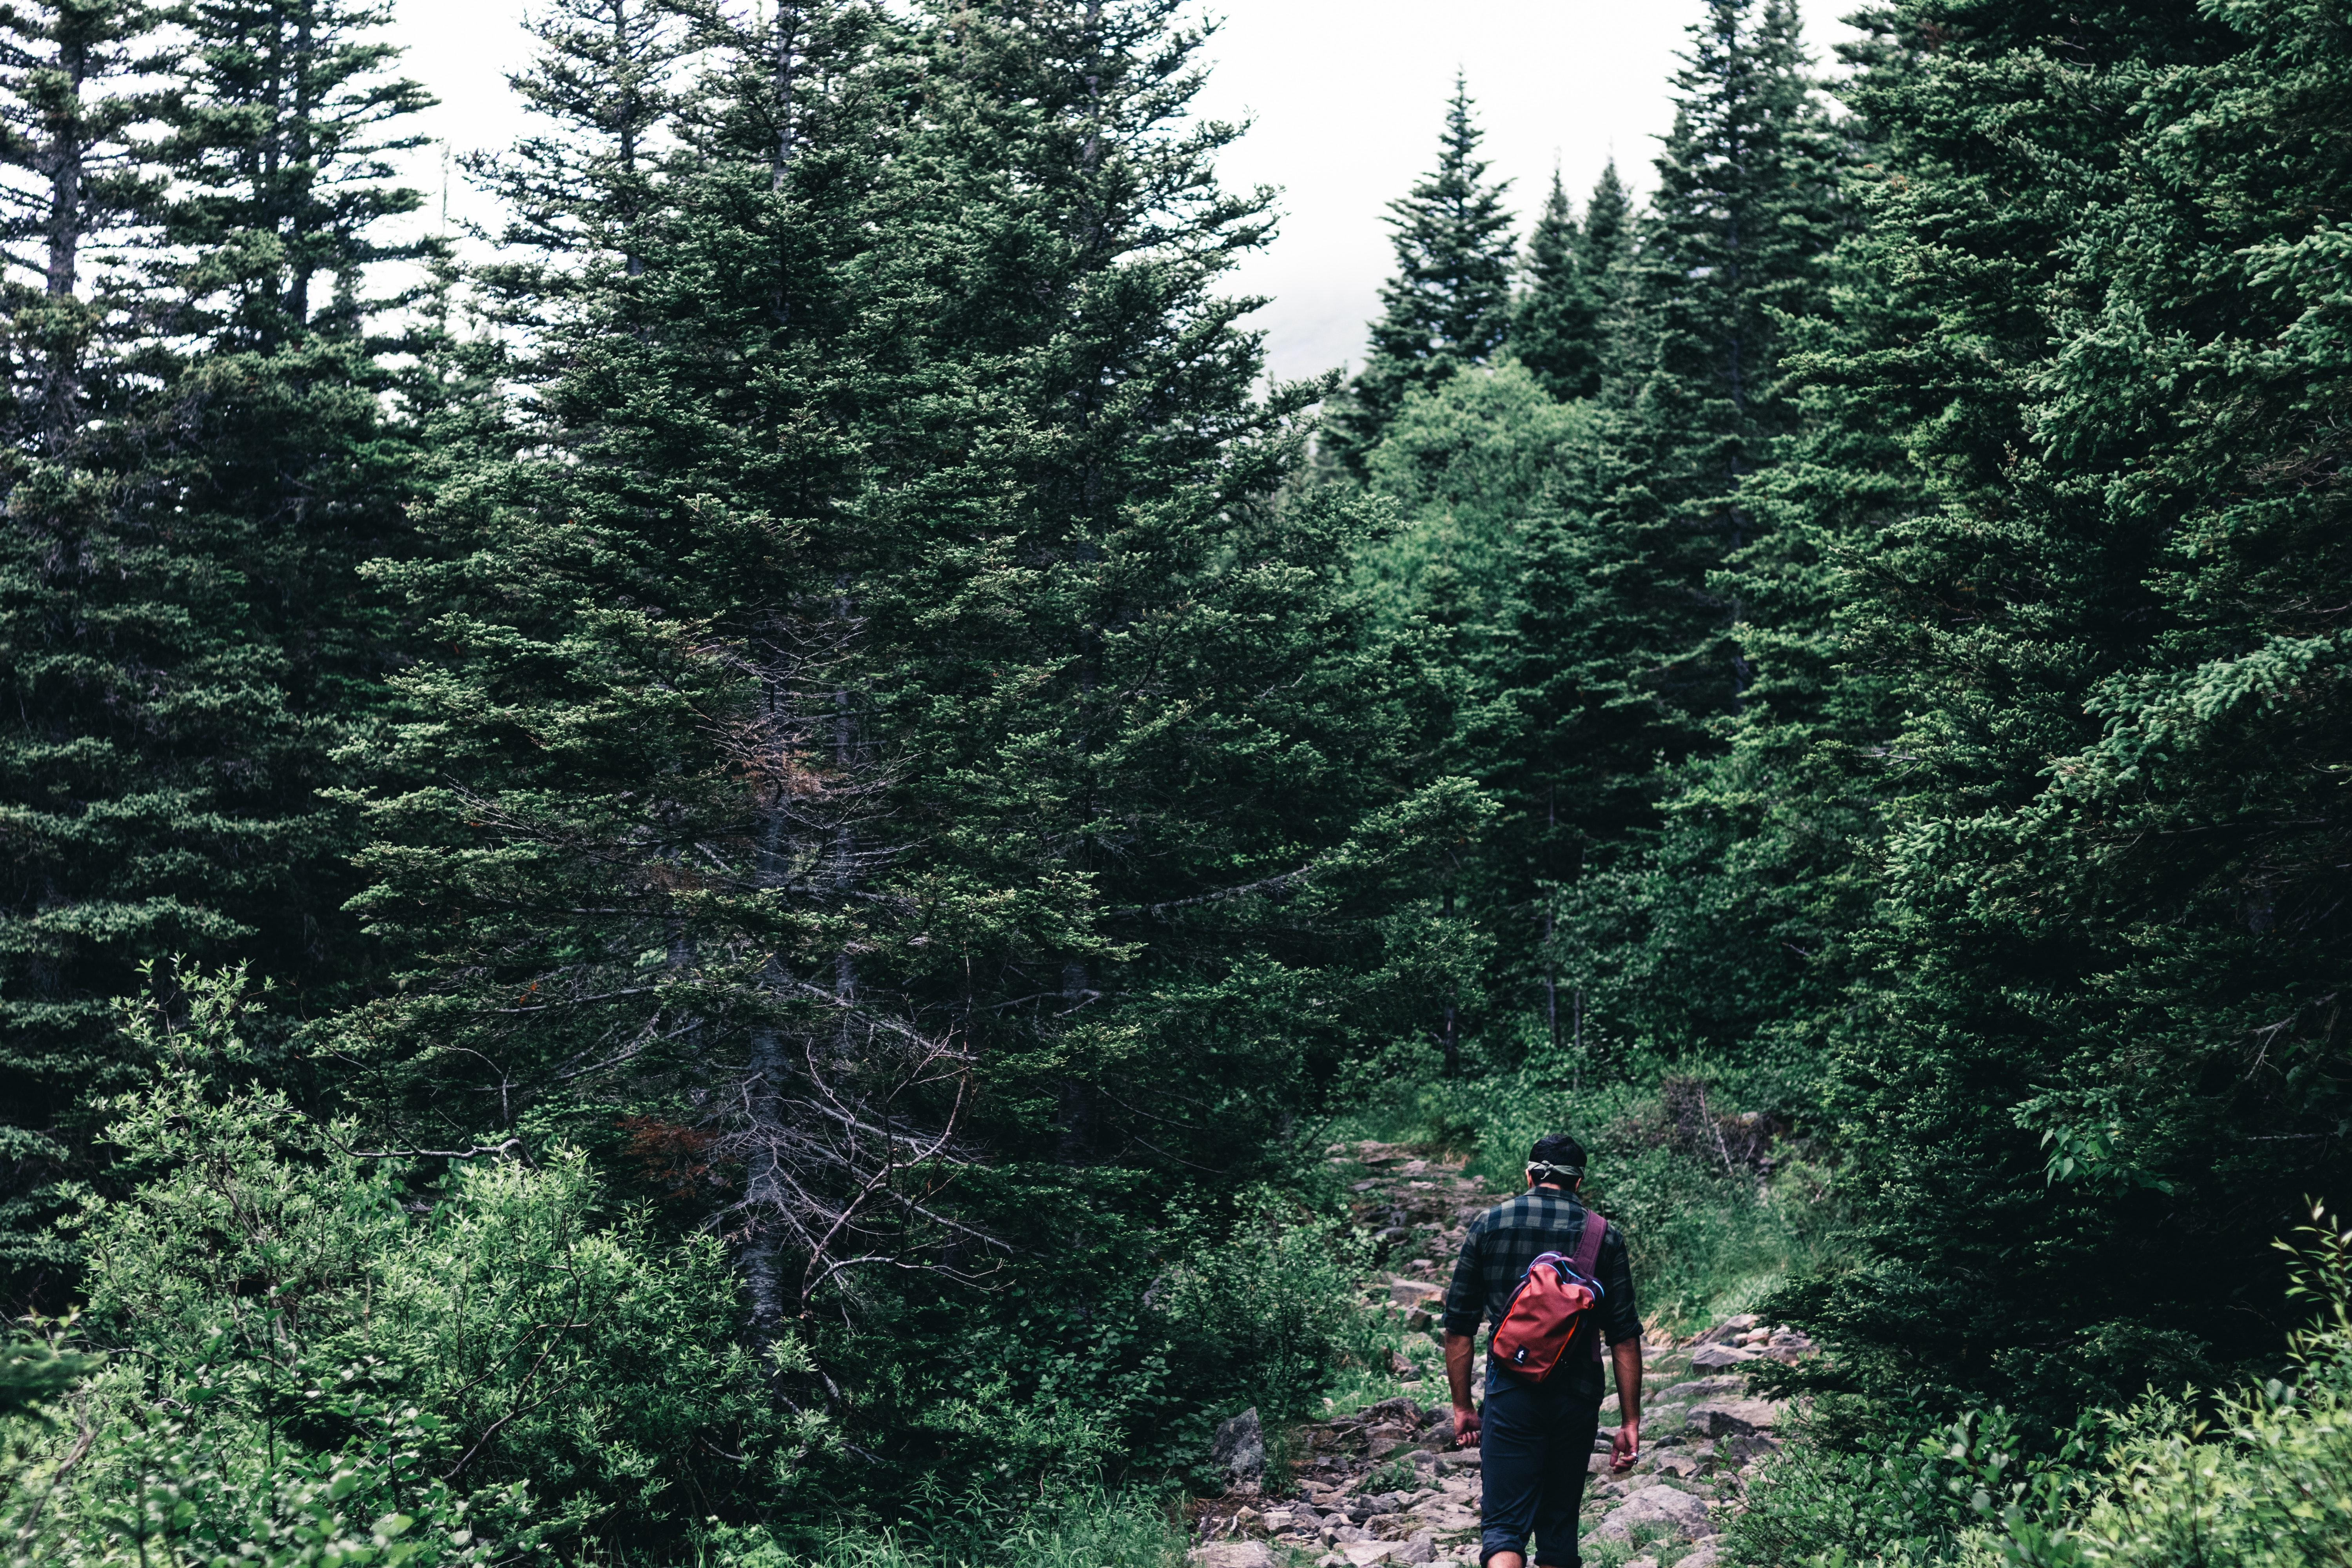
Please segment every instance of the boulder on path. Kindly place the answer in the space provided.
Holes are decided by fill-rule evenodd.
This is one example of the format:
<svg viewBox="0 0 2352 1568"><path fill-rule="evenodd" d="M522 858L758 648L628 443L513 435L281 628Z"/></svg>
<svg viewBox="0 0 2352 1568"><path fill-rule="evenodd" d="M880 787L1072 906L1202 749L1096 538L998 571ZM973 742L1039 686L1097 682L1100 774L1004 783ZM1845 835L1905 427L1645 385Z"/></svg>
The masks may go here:
<svg viewBox="0 0 2352 1568"><path fill-rule="evenodd" d="M1758 1399L1733 1399L1705 1402L1689 1407L1685 1415L1685 1427L1709 1437L1750 1436L1770 1432L1776 1426L1782 1407L1777 1403Z"/></svg>
<svg viewBox="0 0 2352 1568"><path fill-rule="evenodd" d="M1696 1343L1711 1344L1732 1340L1757 1328L1761 1321L1757 1314L1749 1313L1734 1315L1696 1336Z"/></svg>
<svg viewBox="0 0 2352 1568"><path fill-rule="evenodd" d="M1265 1458L1264 1436L1257 1411L1253 1406L1218 1426L1210 1452L1211 1462L1240 1479L1255 1479L1264 1472Z"/></svg>
<svg viewBox="0 0 2352 1568"><path fill-rule="evenodd" d="M1691 1355L1691 1365L1696 1371L1733 1365L1759 1359L1759 1352L1748 1348L1720 1344L1705 1344Z"/></svg>
<svg viewBox="0 0 2352 1568"><path fill-rule="evenodd" d="M1265 1543L1255 1542L1234 1542L1211 1544L1196 1548L1189 1554L1189 1562L1196 1568L1276 1568L1276 1561L1273 1552Z"/></svg>
<svg viewBox="0 0 2352 1568"><path fill-rule="evenodd" d="M1717 1546L1712 1540L1703 1541L1679 1560L1675 1568L1717 1568L1718 1554Z"/></svg>
<svg viewBox="0 0 2352 1568"><path fill-rule="evenodd" d="M1347 1544L1341 1548L1341 1553L1352 1568L1369 1568L1372 1564L1392 1561L1404 1548L1403 1542L1367 1541Z"/></svg>
<svg viewBox="0 0 2352 1568"><path fill-rule="evenodd" d="M1629 1540L1634 1527L1659 1523L1671 1526L1687 1539L1696 1540L1717 1532L1702 1499L1664 1485L1653 1485L1636 1492L1601 1521L1592 1533L1602 1540Z"/></svg>

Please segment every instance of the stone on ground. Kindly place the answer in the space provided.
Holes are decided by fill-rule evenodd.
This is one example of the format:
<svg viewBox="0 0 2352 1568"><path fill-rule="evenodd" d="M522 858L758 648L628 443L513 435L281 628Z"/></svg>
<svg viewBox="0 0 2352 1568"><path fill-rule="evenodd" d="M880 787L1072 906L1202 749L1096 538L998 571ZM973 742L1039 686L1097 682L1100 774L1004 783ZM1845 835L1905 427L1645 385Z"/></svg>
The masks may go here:
<svg viewBox="0 0 2352 1568"><path fill-rule="evenodd" d="M1276 1561L1271 1549L1264 1543L1256 1542L1234 1542L1211 1544L1196 1548L1190 1553L1189 1561L1197 1568L1276 1568Z"/></svg>
<svg viewBox="0 0 2352 1568"><path fill-rule="evenodd" d="M1264 1473L1265 1456L1263 1432L1256 1409L1253 1406L1218 1426L1210 1453L1211 1461L1241 1479L1253 1479Z"/></svg>
<svg viewBox="0 0 2352 1568"><path fill-rule="evenodd" d="M1603 1540L1626 1540L1636 1526L1654 1524L1671 1525L1687 1539L1695 1540L1715 1533L1716 1529L1701 1499L1664 1485L1654 1485L1636 1492L1601 1521L1592 1533Z"/></svg>
<svg viewBox="0 0 2352 1568"><path fill-rule="evenodd" d="M1769 1432L1776 1426L1781 1407L1772 1401L1750 1399L1714 1400L1691 1406L1685 1415L1685 1426L1710 1437L1749 1436Z"/></svg>

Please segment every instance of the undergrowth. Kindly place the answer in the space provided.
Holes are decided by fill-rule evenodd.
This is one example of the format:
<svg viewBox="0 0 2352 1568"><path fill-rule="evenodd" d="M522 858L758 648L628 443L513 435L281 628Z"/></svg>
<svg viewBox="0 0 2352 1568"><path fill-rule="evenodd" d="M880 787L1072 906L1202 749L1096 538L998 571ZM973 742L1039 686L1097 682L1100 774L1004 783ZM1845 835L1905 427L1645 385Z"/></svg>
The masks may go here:
<svg viewBox="0 0 2352 1568"><path fill-rule="evenodd" d="M1539 1135L1566 1131L1589 1150L1586 1196L1627 1235L1644 1320L1655 1329L1681 1333L1754 1307L1792 1277L1834 1270L1843 1262L1846 1234L1833 1173L1801 1133L1807 1108L1792 1105L1778 1079L1701 1061L1628 1059L1606 1081L1592 1081L1582 1063L1538 1048L1515 1067L1490 1066L1454 1079L1409 1076L1394 1079L1328 1132L1335 1140L1376 1139L1466 1162L1465 1170L1506 1189L1517 1186L1528 1149Z"/></svg>
<svg viewBox="0 0 2352 1568"><path fill-rule="evenodd" d="M920 1499L906 1521L887 1531L838 1531L785 1544L769 1529L715 1528L698 1541L693 1555L677 1563L615 1563L614 1568L1174 1568L1185 1559L1186 1537L1171 1498L1136 1489L1118 1493L1087 1491L1057 1502L1016 1506L983 1497Z"/></svg>

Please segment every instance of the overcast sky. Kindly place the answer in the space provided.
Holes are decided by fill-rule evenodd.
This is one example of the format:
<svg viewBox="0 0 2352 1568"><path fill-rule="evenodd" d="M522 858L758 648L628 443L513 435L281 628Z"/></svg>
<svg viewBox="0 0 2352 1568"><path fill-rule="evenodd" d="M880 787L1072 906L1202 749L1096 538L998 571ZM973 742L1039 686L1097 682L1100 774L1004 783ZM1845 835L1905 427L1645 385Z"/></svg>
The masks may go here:
<svg viewBox="0 0 2352 1568"><path fill-rule="evenodd" d="M1209 52L1215 64L1203 112L1255 122L1223 163L1229 184L1280 186L1285 217L1277 242L1239 273L1236 289L1273 297L1255 322L1265 329L1274 374L1299 377L1359 357L1379 283L1391 267L1383 207L1433 162L1444 102L1457 68L1465 74L1487 135L1486 150L1524 217L1539 203L1556 161L1579 202L1612 153L1629 181L1646 188L1656 136L1668 127L1667 80L1698 0L1232 0L1211 8L1226 18ZM407 47L406 68L442 99L425 131L457 149L503 145L523 126L503 77L524 60L529 41L518 27L528 0L400 0L394 38ZM1819 58L1846 32L1833 19L1852 0L1802 0L1811 45ZM439 186L438 151L419 161L418 182ZM483 212L452 175L452 210Z"/></svg>

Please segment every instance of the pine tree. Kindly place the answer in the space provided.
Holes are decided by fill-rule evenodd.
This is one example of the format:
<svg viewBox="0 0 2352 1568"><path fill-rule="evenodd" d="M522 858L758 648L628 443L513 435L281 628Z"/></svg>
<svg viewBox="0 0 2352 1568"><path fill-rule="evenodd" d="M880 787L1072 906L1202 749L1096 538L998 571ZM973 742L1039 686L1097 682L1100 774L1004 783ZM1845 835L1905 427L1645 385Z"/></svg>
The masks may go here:
<svg viewBox="0 0 2352 1568"><path fill-rule="evenodd" d="M1510 349L1549 395L1562 401L1592 397L1599 392L1609 351L1607 333L1623 282L1631 203L1612 160L1599 178L1580 225L1557 172L1526 250L1527 286L1517 303L1511 331Z"/></svg>
<svg viewBox="0 0 2352 1568"><path fill-rule="evenodd" d="M1587 202L1579 238L1576 259L1580 272L1607 297L1612 279L1625 260L1632 234L1633 210L1632 196L1621 179L1613 156L1604 166Z"/></svg>
<svg viewBox="0 0 2352 1568"><path fill-rule="evenodd" d="M53 47L79 48L90 75L34 70L19 80L56 136L11 143L43 173L53 228L34 342L42 344L41 458L11 476L0 664L15 694L0 774L19 833L4 903L14 1172L8 1216L15 1237L36 1223L57 1176L90 1172L89 1110L132 1070L112 1029L110 1000L131 988L141 962L178 952L252 957L281 1005L263 1046L281 1047L289 1018L332 1004L365 965L338 910L348 894L349 821L316 794L337 776L330 757L376 700L390 626L355 573L360 562L398 546L413 453L383 406L395 384L384 356L420 344L368 335L385 301L362 293L362 269L421 251L377 240L383 224L417 204L389 181L376 129L424 104L420 89L385 76L394 51L367 38L377 12L310 6L201 6L186 13L187 49L139 66L169 74L168 90L132 102L91 95L146 46L141 12L100 9L40 23ZM13 1243L20 1294L55 1289L64 1256L52 1244ZM152 147L131 143L134 122L152 113L163 128Z"/></svg>
<svg viewBox="0 0 2352 1568"><path fill-rule="evenodd" d="M1813 95L1792 6L1721 0L1697 26L1677 84L1676 125L1658 160L1660 191L1636 226L1626 226L1613 169L1596 190L1583 236L1604 295L1593 306L1602 342L1595 433L1570 483L1559 487L1507 573L1519 588L1494 641L1486 702L1476 716L1478 772L1502 796L1489 896L1506 974L1519 994L1543 974L1548 1004L1561 974L1601 991L1643 942L1644 915L1634 878L1680 765L1716 748L1713 727L1738 710L1746 679L1731 634L1742 613L1716 576L1759 532L1740 488L1798 426L1798 409L1780 384L1783 320L1820 309L1839 222L1836 188L1843 145ZM1659 1015L1625 1008L1601 1016L1601 1027L1676 1048L1701 1041L1651 1033Z"/></svg>
<svg viewBox="0 0 2352 1568"><path fill-rule="evenodd" d="M1349 471L1360 477L1369 456L1409 393L1434 387L1463 368L1485 366L1506 346L1510 334L1513 251L1510 216L1503 202L1509 182L1486 182L1488 163L1476 155L1482 138L1465 81L1459 78L1448 106L1436 169L1389 207L1397 270L1380 291L1384 314L1371 324L1368 363L1327 423L1326 444Z"/></svg>
<svg viewBox="0 0 2352 1568"><path fill-rule="evenodd" d="M1524 251L1525 289L1516 305L1510 337L1511 352L1533 373L1547 393L1562 401L1589 396L1599 387L1599 361L1593 292L1582 270L1582 234L1556 167L1549 190Z"/></svg>
<svg viewBox="0 0 2352 1568"><path fill-rule="evenodd" d="M1742 480L1770 459L1772 442L1794 428L1798 412L1779 384L1781 320L1816 313L1826 280L1826 259L1840 233L1837 194L1843 143L1815 94L1792 3L1712 0L1675 79L1677 119L1656 163L1660 185L1645 217L1632 282L1632 342L1603 397L1619 414L1613 437L1634 453L1636 480L1600 502L1623 559L1616 592L1641 594L1655 627L1653 660L1633 680L1694 720L1729 710L1748 679L1727 638L1739 611L1711 591L1708 575L1754 538L1756 525L1738 498Z"/></svg>
<svg viewBox="0 0 2352 1568"><path fill-rule="evenodd" d="M442 489L429 515L437 552L395 574L431 623L435 651L401 682L409 710L371 800L369 916L403 959L404 988L352 1021L350 1060L393 1135L577 1136L681 1223L723 1226L748 1279L754 1342L804 1333L829 1378L782 1379L779 1397L824 1402L908 1463L966 1464L954 1413L1024 1366L1084 1366L1098 1408L1148 1454L1198 1396L1139 1375L1157 1342L1141 1329L1109 1355L1087 1323L1133 1314L1169 1191L1220 1201L1279 1165L1288 1120L1441 980L1447 955L1413 918L1425 860L1478 816L1465 785L1412 790L1387 720L1397 679L1347 578L1363 521L1330 498L1285 503L1315 385L1256 398L1257 351L1213 283L1265 228L1265 195L1216 195L1205 163L1231 130L1166 135L1197 89L1197 36L1165 0L898 17L856 5L794 6L708 40L663 138L676 148L629 216L608 126L556 132L598 175L576 225L609 237L563 266L531 389ZM841 1320L928 1350L874 1366ZM1021 1329L974 1282L1006 1284L1034 1326ZM507 275L516 310L534 309L527 267Z"/></svg>
<svg viewBox="0 0 2352 1568"><path fill-rule="evenodd" d="M2342 271L2307 247L2315 204L2340 183L2347 54L2341 27L2295 5L2186 6L1899 8L1891 20L1905 51L1860 83L1893 174L1878 202L1892 302L1910 319L1894 351L1860 368L1855 390L1900 437L1926 494L1855 552L1856 599L1838 618L1849 661L1891 685L1885 841L1834 1058L1834 1093L1870 1251L1864 1267L1793 1292L1784 1304L1841 1338L1843 1375L1864 1387L1918 1386L1927 1367L1948 1405L1996 1391L2051 1416L2273 1353L2284 1323L2270 1241L2296 1223L2302 1197L2341 1185L2338 1016L2341 806L2317 797L2315 744L2341 723L2342 678L2330 647L2343 552L2323 538L2338 509L2325 422L2299 413L2341 396L2341 358L2298 326ZM1965 1279L1980 1300L1958 1321L1947 1296Z"/></svg>

